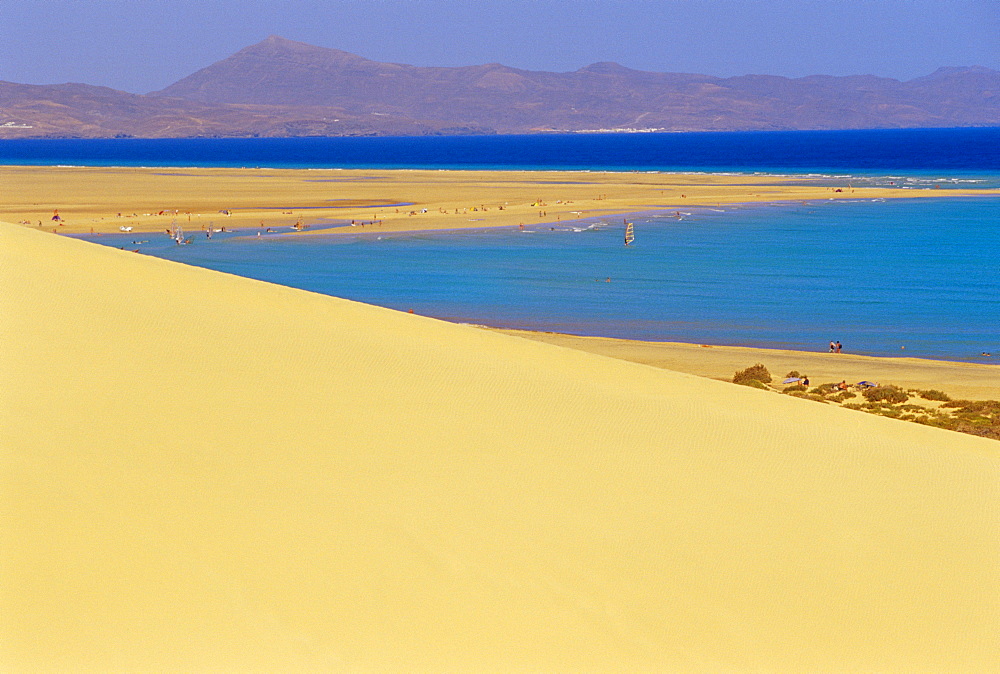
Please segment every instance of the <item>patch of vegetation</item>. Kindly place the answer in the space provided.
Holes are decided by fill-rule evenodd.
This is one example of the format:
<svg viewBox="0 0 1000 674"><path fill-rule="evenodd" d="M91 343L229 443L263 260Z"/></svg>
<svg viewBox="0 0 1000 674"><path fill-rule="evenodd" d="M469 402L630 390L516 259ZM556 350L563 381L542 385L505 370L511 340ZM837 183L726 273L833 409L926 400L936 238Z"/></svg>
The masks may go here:
<svg viewBox="0 0 1000 674"><path fill-rule="evenodd" d="M944 403L941 407L942 411L946 409L951 412L955 422L955 430L967 433L1000 440L1000 401L994 400L977 401L959 400Z"/></svg>
<svg viewBox="0 0 1000 674"><path fill-rule="evenodd" d="M926 400L937 401L950 401L951 399L949 395L939 390L918 390L916 393L922 398Z"/></svg>
<svg viewBox="0 0 1000 674"><path fill-rule="evenodd" d="M842 391L838 393L829 397L829 400L840 403L846 400L851 399L857 397L857 394L849 391Z"/></svg>
<svg viewBox="0 0 1000 674"><path fill-rule="evenodd" d="M817 386L813 388L810 392L819 395L829 395L837 392L838 388L838 383L825 383Z"/></svg>
<svg viewBox="0 0 1000 674"><path fill-rule="evenodd" d="M858 397L857 393L839 389L840 383L826 383L810 388L800 383L795 383L784 388L781 392L790 396L823 403L836 403L847 409L856 410L929 426L1000 440L1000 401L994 400L977 401L963 400L953 400L944 392L937 390L908 390L889 384L862 390L863 401L847 402ZM759 389L777 391L777 387L773 388L766 386L773 380L765 365L759 363L734 374L733 382ZM938 407L928 407L907 402L912 396L943 403ZM801 377L800 373L793 370L785 378Z"/></svg>
<svg viewBox="0 0 1000 674"><path fill-rule="evenodd" d="M904 403L909 399L908 393L898 387L890 385L884 385L867 389L863 392L863 396L869 401L874 402L886 402L891 404Z"/></svg>
<svg viewBox="0 0 1000 674"><path fill-rule="evenodd" d="M746 369L738 371L734 374L733 381L734 383L754 386L747 382L755 381L761 384L766 384L771 382L772 378L766 367L762 364L758 363ZM767 388L762 386L756 386L758 388Z"/></svg>
<svg viewBox="0 0 1000 674"><path fill-rule="evenodd" d="M951 417L945 416L927 415L929 416L919 417L914 422L949 430L956 431L957 422Z"/></svg>
<svg viewBox="0 0 1000 674"><path fill-rule="evenodd" d="M979 414L995 417L1000 416L1000 401L992 400L979 401L961 400L948 401L940 407L945 408L952 408L956 410L956 413Z"/></svg>
<svg viewBox="0 0 1000 674"><path fill-rule="evenodd" d="M968 425L959 421L953 430L998 440L1000 440L1000 426L976 426Z"/></svg>
<svg viewBox="0 0 1000 674"><path fill-rule="evenodd" d="M808 400L812 400L818 402L826 403L827 401L823 396L808 392L801 390L803 391L798 391L788 392L791 396ZM806 387L802 387L803 389Z"/></svg>

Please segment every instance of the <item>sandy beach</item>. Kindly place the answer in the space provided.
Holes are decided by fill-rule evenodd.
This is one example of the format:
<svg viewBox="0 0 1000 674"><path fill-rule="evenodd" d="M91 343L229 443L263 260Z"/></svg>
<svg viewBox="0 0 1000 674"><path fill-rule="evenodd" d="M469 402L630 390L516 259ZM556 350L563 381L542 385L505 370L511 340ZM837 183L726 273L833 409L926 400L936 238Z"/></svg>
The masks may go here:
<svg viewBox="0 0 1000 674"><path fill-rule="evenodd" d="M821 405L680 372L249 280L0 223L2 302L0 377L0 503L0 659L7 671L915 671L991 671L1000 667L996 552L1000 458L995 441Z"/></svg>
<svg viewBox="0 0 1000 674"><path fill-rule="evenodd" d="M909 389L947 391L952 397L976 400L1000 400L1000 365L963 363L912 358L875 357L843 353L812 352L744 347L642 341L511 330L502 330L507 334L624 360L730 382L736 371L757 363L764 364L779 382L787 372L796 371L809 376L813 383L869 381L900 386Z"/></svg>
<svg viewBox="0 0 1000 674"><path fill-rule="evenodd" d="M124 226L139 232L162 232L176 222L191 232L207 228L288 228L297 224L350 222L387 231L525 226L654 211L683 211L686 207L838 199L920 198L997 195L1000 190L870 188L852 187L847 181L834 187L796 177L694 174L548 171L311 170L170 168L0 167L0 182L15 186L0 204L0 219L60 233L118 232Z"/></svg>

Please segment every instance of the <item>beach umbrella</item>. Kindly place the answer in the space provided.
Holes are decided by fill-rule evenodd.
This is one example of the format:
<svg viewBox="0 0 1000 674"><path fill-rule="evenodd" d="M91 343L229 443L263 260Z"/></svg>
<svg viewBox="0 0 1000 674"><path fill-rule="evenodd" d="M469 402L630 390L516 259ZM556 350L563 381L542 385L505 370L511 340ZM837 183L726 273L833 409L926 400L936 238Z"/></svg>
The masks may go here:
<svg viewBox="0 0 1000 674"><path fill-rule="evenodd" d="M785 384L793 383L801 381L801 378L793 377L794 378L789 378L785 379L782 383Z"/></svg>
<svg viewBox="0 0 1000 674"><path fill-rule="evenodd" d="M873 387L877 387L878 385L877 383L868 381L862 381L857 383L858 386Z"/></svg>

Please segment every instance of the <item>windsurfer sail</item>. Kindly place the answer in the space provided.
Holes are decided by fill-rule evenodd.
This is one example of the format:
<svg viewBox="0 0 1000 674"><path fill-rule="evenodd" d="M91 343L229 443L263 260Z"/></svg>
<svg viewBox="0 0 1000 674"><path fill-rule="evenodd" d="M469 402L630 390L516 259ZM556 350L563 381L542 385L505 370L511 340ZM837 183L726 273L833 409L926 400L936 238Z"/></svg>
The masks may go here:
<svg viewBox="0 0 1000 674"><path fill-rule="evenodd" d="M627 246L631 244L634 240L634 231L632 222L625 221L626 227L624 238L625 245Z"/></svg>
<svg viewBox="0 0 1000 674"><path fill-rule="evenodd" d="M185 239L185 238L182 226L178 224L176 220L173 220L171 224L170 236L179 246L190 242L190 239Z"/></svg>

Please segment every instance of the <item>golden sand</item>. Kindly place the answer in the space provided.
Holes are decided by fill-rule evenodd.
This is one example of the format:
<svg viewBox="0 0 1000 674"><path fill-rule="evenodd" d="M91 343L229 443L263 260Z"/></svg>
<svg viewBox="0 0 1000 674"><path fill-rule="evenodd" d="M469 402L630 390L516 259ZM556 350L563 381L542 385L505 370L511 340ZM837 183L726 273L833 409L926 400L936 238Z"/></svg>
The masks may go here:
<svg viewBox="0 0 1000 674"><path fill-rule="evenodd" d="M135 231L164 231L175 221L186 229L267 227L280 228L325 221L351 222L386 231L529 225L656 210L682 210L687 207L737 203L872 198L917 198L941 196L1000 195L1000 190L960 190L853 188L847 183L837 188L821 186L808 180L776 176L743 176L605 172L313 170L24 167L0 167L0 184L12 186L0 204L0 219L64 233L112 232L128 226ZM56 210L61 220L51 220Z"/></svg>
<svg viewBox="0 0 1000 674"><path fill-rule="evenodd" d="M552 344L676 371L722 380L731 381L735 372L757 363L764 364L779 383L787 372L796 371L809 377L812 385L845 381L852 384L862 381L896 385L908 389L945 391L953 398L979 400L1000 400L1000 365L941 361L902 357L896 358L759 348L642 341L510 330L502 332Z"/></svg>
<svg viewBox="0 0 1000 674"><path fill-rule="evenodd" d="M0 461L0 662L5 672L593 671L995 671L1000 668L1000 526L1000 454L994 441L844 410L685 374L194 268L0 223Z"/></svg>

